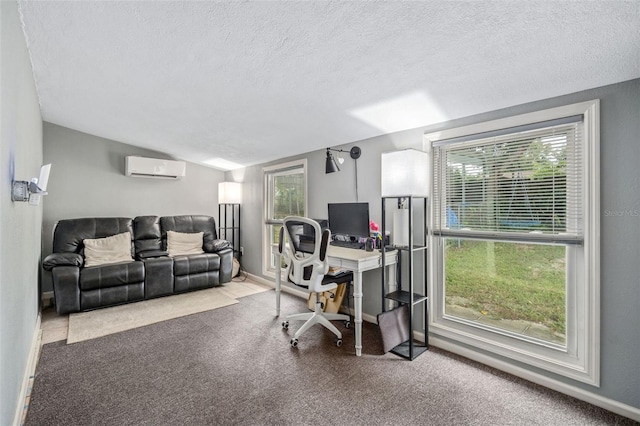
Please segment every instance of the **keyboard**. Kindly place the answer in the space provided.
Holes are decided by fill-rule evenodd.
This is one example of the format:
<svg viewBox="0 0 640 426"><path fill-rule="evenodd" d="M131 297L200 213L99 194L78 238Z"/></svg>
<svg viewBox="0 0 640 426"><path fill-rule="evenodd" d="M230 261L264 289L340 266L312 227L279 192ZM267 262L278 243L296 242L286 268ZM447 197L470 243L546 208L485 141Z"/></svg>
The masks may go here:
<svg viewBox="0 0 640 426"><path fill-rule="evenodd" d="M330 242L330 245L347 248L358 249L365 249L365 244L363 243L347 241L335 241L335 240Z"/></svg>

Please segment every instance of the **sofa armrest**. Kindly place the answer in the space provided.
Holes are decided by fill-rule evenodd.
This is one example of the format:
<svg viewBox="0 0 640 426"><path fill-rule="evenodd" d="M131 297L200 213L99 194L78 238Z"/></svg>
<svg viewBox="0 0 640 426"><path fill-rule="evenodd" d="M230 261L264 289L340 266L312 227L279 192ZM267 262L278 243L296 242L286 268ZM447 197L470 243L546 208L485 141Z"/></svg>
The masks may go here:
<svg viewBox="0 0 640 426"><path fill-rule="evenodd" d="M76 266L58 266L52 269L53 284L56 312L60 315L80 311L80 289L79 284L80 268Z"/></svg>
<svg viewBox="0 0 640 426"><path fill-rule="evenodd" d="M229 248L223 249L216 253L220 257L219 279L219 283L223 284L231 281L233 268L234 254L232 249L229 245Z"/></svg>
<svg viewBox="0 0 640 426"><path fill-rule="evenodd" d="M222 239L214 239L211 245L211 247L205 247L205 252L217 253L228 248L231 248L231 244L229 241Z"/></svg>
<svg viewBox="0 0 640 426"><path fill-rule="evenodd" d="M137 257L140 261L141 260L152 258L161 257L165 257L169 255L170 254L166 251L160 250L148 250L137 253Z"/></svg>
<svg viewBox="0 0 640 426"><path fill-rule="evenodd" d="M52 253L45 258L43 262L43 268L48 271L51 271L54 267L61 266L69 266L82 267L84 262L82 257L80 254L72 253Z"/></svg>

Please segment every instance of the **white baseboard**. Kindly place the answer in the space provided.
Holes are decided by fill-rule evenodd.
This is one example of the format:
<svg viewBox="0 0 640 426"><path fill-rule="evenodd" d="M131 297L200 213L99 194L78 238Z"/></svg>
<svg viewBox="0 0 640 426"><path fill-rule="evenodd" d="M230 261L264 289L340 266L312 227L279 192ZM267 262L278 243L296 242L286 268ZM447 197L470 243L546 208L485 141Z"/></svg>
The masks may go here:
<svg viewBox="0 0 640 426"><path fill-rule="evenodd" d="M253 281L275 288L275 282L272 280L264 278L260 276L256 275L246 272L247 277Z"/></svg>
<svg viewBox="0 0 640 426"><path fill-rule="evenodd" d="M21 388L18 398L13 423L14 426L18 426L22 424L22 420L25 409L25 401L28 394L30 394L30 380L34 377L36 368L38 362L41 345L41 339L42 335L41 326L41 315L39 312L37 317L32 341L27 365L25 370Z"/></svg>
<svg viewBox="0 0 640 426"><path fill-rule="evenodd" d="M627 417L636 421L640 421L640 409L596 394L560 381L556 380L492 357L444 340L434 336L430 336L429 341L430 345L462 356L540 385L594 405L605 409L614 413Z"/></svg>

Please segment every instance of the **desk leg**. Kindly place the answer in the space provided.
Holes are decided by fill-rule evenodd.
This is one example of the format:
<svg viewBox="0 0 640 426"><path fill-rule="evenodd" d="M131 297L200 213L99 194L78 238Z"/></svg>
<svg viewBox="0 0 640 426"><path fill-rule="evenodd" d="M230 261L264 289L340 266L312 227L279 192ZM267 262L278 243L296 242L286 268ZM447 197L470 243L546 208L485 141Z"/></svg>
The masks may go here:
<svg viewBox="0 0 640 426"><path fill-rule="evenodd" d="M355 319L355 342L356 356L361 356L362 346L362 295L363 297L362 288L362 272L354 272L354 297Z"/></svg>
<svg viewBox="0 0 640 426"><path fill-rule="evenodd" d="M276 317L279 317L280 313L280 305L281 283L281 256L277 255L276 258L276 284L275 288L276 298Z"/></svg>

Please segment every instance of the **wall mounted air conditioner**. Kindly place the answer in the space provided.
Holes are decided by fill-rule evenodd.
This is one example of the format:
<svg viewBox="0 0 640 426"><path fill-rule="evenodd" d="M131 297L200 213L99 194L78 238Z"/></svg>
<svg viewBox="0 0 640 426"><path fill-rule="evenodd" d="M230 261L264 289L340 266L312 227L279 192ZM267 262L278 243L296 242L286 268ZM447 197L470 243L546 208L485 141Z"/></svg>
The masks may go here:
<svg viewBox="0 0 640 426"><path fill-rule="evenodd" d="M182 161L149 158L133 156L127 156L125 163L125 175L133 177L160 178L169 179L178 179L185 176L186 172L186 163Z"/></svg>

